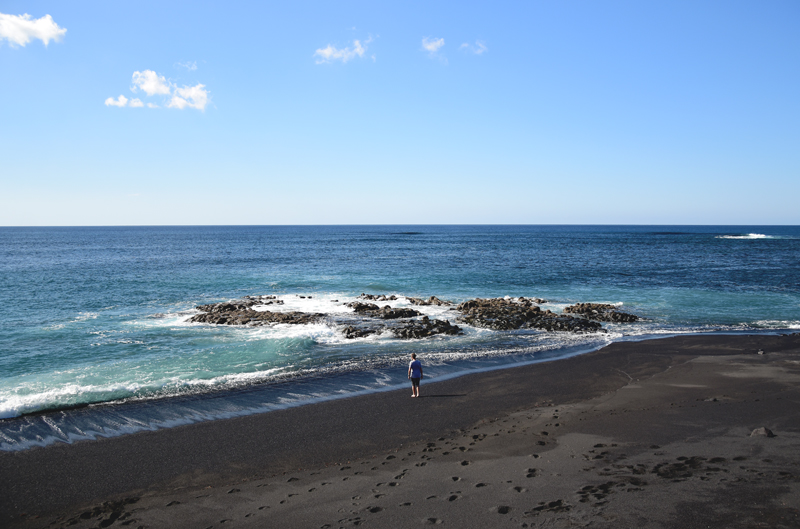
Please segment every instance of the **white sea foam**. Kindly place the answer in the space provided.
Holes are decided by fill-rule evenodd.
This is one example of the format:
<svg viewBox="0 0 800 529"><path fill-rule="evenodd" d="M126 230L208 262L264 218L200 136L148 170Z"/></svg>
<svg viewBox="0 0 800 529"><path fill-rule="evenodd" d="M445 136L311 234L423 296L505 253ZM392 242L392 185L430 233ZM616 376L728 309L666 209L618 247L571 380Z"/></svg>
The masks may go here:
<svg viewBox="0 0 800 529"><path fill-rule="evenodd" d="M761 320L753 322L753 325L758 328L773 329L791 329L793 330L800 329L800 321L794 320Z"/></svg>
<svg viewBox="0 0 800 529"><path fill-rule="evenodd" d="M194 380L180 381L183 385L189 387L211 387L224 385L228 386L239 385L261 381L271 378L278 374L286 372L287 367L278 367L265 370L252 372L227 374L209 379L198 379Z"/></svg>
<svg viewBox="0 0 800 529"><path fill-rule="evenodd" d="M127 383L116 383L104 385L82 385L73 383L60 385L51 389L23 395L8 393L0 396L0 419L9 418L41 410L56 405L71 405L83 403L88 395L101 395L105 396L116 393L133 393L149 386L134 382Z"/></svg>
<svg viewBox="0 0 800 529"><path fill-rule="evenodd" d="M748 233L750 234L734 235L719 235L715 238L726 239L739 239L743 240L750 239L773 239L778 237L763 234L755 233Z"/></svg>
<svg viewBox="0 0 800 529"><path fill-rule="evenodd" d="M258 371L226 374L207 379L197 378L184 378L173 376L156 381L146 382L136 382L132 381L103 384L83 384L75 383L63 384L51 389L21 395L8 392L4 395L0 395L0 419L11 418L56 406L60 407L115 400L146 400L154 398L162 398L170 394L177 394L218 387L235 387L265 381L292 369L294 366L290 365Z"/></svg>

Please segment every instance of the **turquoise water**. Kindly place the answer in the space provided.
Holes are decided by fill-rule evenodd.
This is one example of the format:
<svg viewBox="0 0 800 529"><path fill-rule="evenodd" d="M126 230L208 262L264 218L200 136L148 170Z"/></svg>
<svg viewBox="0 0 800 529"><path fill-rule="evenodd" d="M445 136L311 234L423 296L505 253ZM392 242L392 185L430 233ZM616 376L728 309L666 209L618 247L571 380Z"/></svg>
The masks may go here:
<svg viewBox="0 0 800 529"><path fill-rule="evenodd" d="M800 227L575 226L338 226L334 227L190 227L0 228L0 296L5 310L0 313L0 446L4 451L264 411L357 393L392 389L404 383L408 352L417 351L431 380L476 370L556 358L591 350L612 341L688 332L783 332L800 328ZM343 305L363 292L426 297L432 295L457 302L476 297L519 296L546 298L544 307L558 312L571 303L584 301L613 303L644 318L635 324L603 324L608 333L591 335L529 331L500 332L463 326L465 335L403 342L385 334L356 340L344 340L337 318L351 312ZM196 305L257 294L276 295L286 303L278 309L329 313L332 317L308 326L222 327L188 323ZM454 320L455 314L446 307L416 307L432 317ZM402 297L394 306L409 306Z"/></svg>

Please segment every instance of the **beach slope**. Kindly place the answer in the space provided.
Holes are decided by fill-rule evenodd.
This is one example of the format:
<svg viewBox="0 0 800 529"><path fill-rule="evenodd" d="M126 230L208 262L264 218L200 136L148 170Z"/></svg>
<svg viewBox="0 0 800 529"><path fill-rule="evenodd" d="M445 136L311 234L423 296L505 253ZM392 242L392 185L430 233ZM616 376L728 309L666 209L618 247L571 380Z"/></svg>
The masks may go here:
<svg viewBox="0 0 800 529"><path fill-rule="evenodd" d="M418 527L426 524L460 527L800 527L800 334L776 336L702 335L613 344L596 352L562 360L465 376L433 384L423 382L421 399L410 399L410 389L337 400L258 415L66 445L0 453L0 525L7 527L353 527Z"/></svg>

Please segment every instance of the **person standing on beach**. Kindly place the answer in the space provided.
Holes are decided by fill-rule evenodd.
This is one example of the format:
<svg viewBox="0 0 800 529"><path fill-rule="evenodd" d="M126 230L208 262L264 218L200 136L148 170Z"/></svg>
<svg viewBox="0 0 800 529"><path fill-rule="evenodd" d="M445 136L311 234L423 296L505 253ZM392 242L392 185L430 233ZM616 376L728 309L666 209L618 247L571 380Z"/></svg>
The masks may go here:
<svg viewBox="0 0 800 529"><path fill-rule="evenodd" d="M421 362L416 359L416 354L412 352L411 357L412 359L409 365L408 373L408 377L412 383L412 397L419 397L419 389L420 381L423 376L423 372Z"/></svg>

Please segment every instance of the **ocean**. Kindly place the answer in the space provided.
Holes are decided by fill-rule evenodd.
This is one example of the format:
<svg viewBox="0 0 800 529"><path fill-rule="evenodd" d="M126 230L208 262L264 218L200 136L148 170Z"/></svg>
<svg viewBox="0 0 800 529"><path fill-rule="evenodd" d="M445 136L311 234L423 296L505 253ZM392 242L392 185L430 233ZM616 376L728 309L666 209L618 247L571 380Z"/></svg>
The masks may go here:
<svg viewBox="0 0 800 529"><path fill-rule="evenodd" d="M329 399L405 387L409 353L417 352L425 367L425 383L472 372L550 360L588 352L612 342L686 333L785 333L800 330L800 226L393 226L264 226L0 228L0 449L9 451L264 412ZM438 298L456 303L479 297L543 297L542 308L558 312L576 302L608 303L642 318L635 323L602 323L606 332L582 334L533 330L499 331L459 324L452 306L413 306L432 319L448 320L462 327L463 334L402 341L389 332L350 340L342 333L342 319L353 315L349 303L363 293L394 295L393 308L412 307L405 296ZM284 303L269 310L325 313L327 317L307 325L232 326L191 323L197 305L237 299L268 294Z"/></svg>

